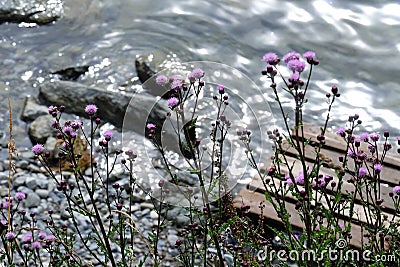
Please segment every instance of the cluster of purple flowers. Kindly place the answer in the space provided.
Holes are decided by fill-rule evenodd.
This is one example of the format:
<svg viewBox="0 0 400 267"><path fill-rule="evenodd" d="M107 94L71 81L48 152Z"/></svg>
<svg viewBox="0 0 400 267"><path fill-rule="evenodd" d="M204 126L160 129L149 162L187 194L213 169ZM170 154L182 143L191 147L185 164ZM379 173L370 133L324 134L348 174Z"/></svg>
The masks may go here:
<svg viewBox="0 0 400 267"><path fill-rule="evenodd" d="M110 130L106 130L102 135L104 139L105 140L101 139L100 138L98 145L99 143L99 146L103 147L107 147L108 145L108 143L111 139L113 135L113 132Z"/></svg>
<svg viewBox="0 0 400 267"><path fill-rule="evenodd" d="M156 129L156 125L152 123L148 123L146 126L148 133L148 137L151 138L152 138L154 134Z"/></svg>
<svg viewBox="0 0 400 267"><path fill-rule="evenodd" d="M49 106L48 109L48 113L53 117L57 117L59 111L61 113L65 110L65 106L62 105L58 107L56 106Z"/></svg>
<svg viewBox="0 0 400 267"><path fill-rule="evenodd" d="M166 76L161 74L156 77L155 81L158 85L166 87L177 92L181 90L186 91L188 90L188 86L187 86L183 77L179 75L174 75L169 78ZM204 77L205 73L201 68L195 68L187 75L190 85L193 85L197 81L200 88L204 83L201 79ZM173 96L168 99L167 104L170 109L174 109L176 107L181 103L182 99L180 99L181 94L177 94ZM169 84L169 88L167 87Z"/></svg>
<svg viewBox="0 0 400 267"><path fill-rule="evenodd" d="M56 137L58 139L63 139L68 141L63 142L62 145L67 151L70 147L70 141L78 136L78 131L83 128L83 123L80 119L76 119L72 121L66 121L61 128L59 117L57 115L65 110L65 106L59 106L61 107L54 106L50 106L48 109L49 113L56 119L51 122L51 127L57 130ZM92 117L96 114L98 110L97 106L93 104L90 104L85 107L85 113L91 117ZM111 139L113 134L109 129L102 134L105 140L101 140L100 145L105 147ZM43 144L37 144L32 147L32 153L37 156L42 155L45 150ZM98 126L101 122L100 118L95 118L94 121ZM50 154L47 150L44 155L49 156Z"/></svg>
<svg viewBox="0 0 400 267"><path fill-rule="evenodd" d="M55 236L51 234L49 235L48 235L44 232L39 232L36 239L34 237L32 232L26 232L22 239L23 247L25 250L32 251L38 249L42 246L42 243L46 244L44 245L49 245L55 240ZM17 234L12 231L8 231L4 236L7 241L12 242L17 238Z"/></svg>
<svg viewBox="0 0 400 267"><path fill-rule="evenodd" d="M294 51L284 55L282 59L287 65L287 66L293 73L291 77L292 80L299 80L300 75L304 70L306 65L304 61L300 60L300 54ZM279 57L274 53L270 52L263 55L263 61L269 65L267 65L265 73L269 73L274 74L273 67L277 65L280 61ZM319 62L316 58L315 52L308 51L303 54L303 56L309 64L318 66Z"/></svg>
<svg viewBox="0 0 400 267"><path fill-rule="evenodd" d="M355 161L360 167L358 168L357 177L359 179L364 178L370 176L374 177L380 174L384 168L381 162L380 162L373 156L379 144L378 143L382 138L381 134L376 132L372 133L362 133L358 136L352 135L350 130L343 127L337 128L336 134L340 136L350 143L350 144L354 144L355 149L350 146L347 152L347 156L355 160ZM389 131L384 131L383 136L384 138L382 142L383 149L385 152L390 150L393 146L387 141L390 135ZM349 117L349 122L353 122L357 120L357 124L361 124L358 113L354 115ZM393 189L393 195L400 195L400 186L395 186ZM360 148L363 141L371 154L369 156L364 150ZM371 162L372 164L370 167L366 166L362 166L363 162ZM398 146L400 144L400 135L396 138ZM343 157L339 157L339 161L343 162ZM400 153L400 148L398 148L397 152Z"/></svg>
<svg viewBox="0 0 400 267"><path fill-rule="evenodd" d="M295 177L294 178L295 183L299 185L304 185L304 174L303 172L299 172L299 174ZM285 175L286 183L289 186L293 184L293 182L289 174L287 174Z"/></svg>

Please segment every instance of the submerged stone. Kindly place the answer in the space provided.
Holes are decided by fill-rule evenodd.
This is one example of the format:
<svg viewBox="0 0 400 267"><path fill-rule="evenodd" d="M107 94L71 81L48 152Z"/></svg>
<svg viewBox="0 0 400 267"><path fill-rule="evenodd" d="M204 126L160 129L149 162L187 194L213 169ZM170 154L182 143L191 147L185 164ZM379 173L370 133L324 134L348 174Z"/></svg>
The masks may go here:
<svg viewBox="0 0 400 267"><path fill-rule="evenodd" d="M0 24L8 22L11 23L32 23L40 25L47 24L52 22L58 19L62 16L63 12L63 1L59 0L49 0L45 1L37 0L6 0L0 2Z"/></svg>

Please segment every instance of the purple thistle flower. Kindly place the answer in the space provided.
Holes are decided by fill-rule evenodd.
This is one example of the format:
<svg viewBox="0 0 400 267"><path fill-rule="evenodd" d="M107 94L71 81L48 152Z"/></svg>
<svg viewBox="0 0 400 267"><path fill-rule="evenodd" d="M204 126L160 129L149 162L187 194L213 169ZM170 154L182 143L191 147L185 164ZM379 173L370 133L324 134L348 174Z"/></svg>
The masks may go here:
<svg viewBox="0 0 400 267"><path fill-rule="evenodd" d="M171 89L175 90L179 90L182 89L183 83L183 81L181 80L173 80L172 84L171 85Z"/></svg>
<svg viewBox="0 0 400 267"><path fill-rule="evenodd" d="M358 172L358 173L359 178L362 178L366 176L368 172L368 171L365 167L361 167Z"/></svg>
<svg viewBox="0 0 400 267"><path fill-rule="evenodd" d="M59 126L59 122L56 120L55 120L51 122L51 127L55 129L57 129Z"/></svg>
<svg viewBox="0 0 400 267"><path fill-rule="evenodd" d="M124 153L130 158L133 159L137 158L137 154L132 150L129 150Z"/></svg>
<svg viewBox="0 0 400 267"><path fill-rule="evenodd" d="M316 57L315 52L311 51L308 51L304 53L303 56L308 61L314 60Z"/></svg>
<svg viewBox="0 0 400 267"><path fill-rule="evenodd" d="M195 68L188 76L188 77L191 81L193 79L197 80L203 77L205 73L204 72L203 70L199 68Z"/></svg>
<svg viewBox="0 0 400 267"><path fill-rule="evenodd" d="M70 135L71 135L72 131L73 133L73 128L70 126L64 126L62 130L65 134Z"/></svg>
<svg viewBox="0 0 400 267"><path fill-rule="evenodd" d="M23 242L28 243L30 243L32 240L32 234L31 232L27 232L24 237L23 240Z"/></svg>
<svg viewBox="0 0 400 267"><path fill-rule="evenodd" d="M49 106L48 108L48 112L51 116L54 112L57 112L57 107L55 106Z"/></svg>
<svg viewBox="0 0 400 267"><path fill-rule="evenodd" d="M326 186L326 179L324 178L318 178L318 182L319 186L324 187Z"/></svg>
<svg viewBox="0 0 400 267"><path fill-rule="evenodd" d="M295 180L296 184L303 185L304 185L304 174L303 172L299 172L299 174L296 178L295 176Z"/></svg>
<svg viewBox="0 0 400 267"><path fill-rule="evenodd" d="M33 151L34 155L38 155L42 154L42 153L44 150L44 148L42 144L36 144L36 145L32 147L32 153Z"/></svg>
<svg viewBox="0 0 400 267"><path fill-rule="evenodd" d="M55 238L55 236L50 234L51 235L47 235L45 238L45 241L48 242L52 242Z"/></svg>
<svg viewBox="0 0 400 267"><path fill-rule="evenodd" d="M148 123L146 126L146 128L150 130L156 128L156 125L152 124L153 123Z"/></svg>
<svg viewBox="0 0 400 267"><path fill-rule="evenodd" d="M292 179L291 179L289 174L287 174L285 175L286 183L288 186L289 186L293 184Z"/></svg>
<svg viewBox="0 0 400 267"><path fill-rule="evenodd" d="M379 164L375 164L374 167L374 169L376 173L380 173L382 171L383 167L382 165L378 163Z"/></svg>
<svg viewBox="0 0 400 267"><path fill-rule="evenodd" d="M336 134L342 136L344 136L346 132L346 129L342 127L341 127L337 129Z"/></svg>
<svg viewBox="0 0 400 267"><path fill-rule="evenodd" d="M41 244L40 246L40 242L36 241L32 243L32 248L36 249L40 248Z"/></svg>
<svg viewBox="0 0 400 267"><path fill-rule="evenodd" d="M97 111L97 106L93 104L90 104L86 106L85 111L89 116L93 116Z"/></svg>
<svg viewBox="0 0 400 267"><path fill-rule="evenodd" d="M224 94L225 92L225 87L223 85L219 85L218 84L217 89L220 94Z"/></svg>
<svg viewBox="0 0 400 267"><path fill-rule="evenodd" d="M104 137L106 141L110 141L113 135L113 132L111 130L107 130L103 133L103 137Z"/></svg>
<svg viewBox="0 0 400 267"><path fill-rule="evenodd" d="M178 105L179 104L179 100L175 97L171 97L173 98L168 99L167 103L170 108L172 109Z"/></svg>
<svg viewBox="0 0 400 267"><path fill-rule="evenodd" d="M9 232L5 234L5 238L10 241L14 240L16 236L14 232Z"/></svg>
<svg viewBox="0 0 400 267"><path fill-rule="evenodd" d="M294 81L298 81L300 77L301 76L297 73L293 73L290 77L291 80Z"/></svg>
<svg viewBox="0 0 400 267"><path fill-rule="evenodd" d="M364 141L364 142L368 142L368 140L369 134L367 133L363 133L361 134L360 135L360 139Z"/></svg>
<svg viewBox="0 0 400 267"><path fill-rule="evenodd" d="M71 123L71 127L75 130L77 130L81 128L83 124L83 122L81 120L77 119L75 120Z"/></svg>
<svg viewBox="0 0 400 267"><path fill-rule="evenodd" d="M167 85L168 79L165 75L158 75L156 78L156 83L162 86L164 86L166 83Z"/></svg>
<svg viewBox="0 0 400 267"><path fill-rule="evenodd" d="M271 65L275 65L279 62L279 58L278 57L275 53L269 52L270 53L266 53L263 57L263 61Z"/></svg>
<svg viewBox="0 0 400 267"><path fill-rule="evenodd" d="M7 202L1 203L0 202L1 208L6 209L8 209L10 205L10 201L9 200L5 201Z"/></svg>
<svg viewBox="0 0 400 267"><path fill-rule="evenodd" d="M21 192L17 192L15 195L15 199L17 199L19 201L24 200L26 197L25 193Z"/></svg>
<svg viewBox="0 0 400 267"><path fill-rule="evenodd" d="M380 134L378 133L372 133L368 135L370 136L369 137L371 140L376 142L377 141L380 139Z"/></svg>
<svg viewBox="0 0 400 267"><path fill-rule="evenodd" d="M46 238L47 234L45 232L41 232L38 234L38 238L42 240L44 240Z"/></svg>
<svg viewBox="0 0 400 267"><path fill-rule="evenodd" d="M393 189L393 193L397 195L400 195L400 186L395 186Z"/></svg>
<svg viewBox="0 0 400 267"><path fill-rule="evenodd" d="M297 59L295 59L288 62L288 68L294 72L296 71L300 73L304 71L305 67L305 62L301 61Z"/></svg>
<svg viewBox="0 0 400 267"><path fill-rule="evenodd" d="M300 54L296 52L292 52L294 51L291 52L287 54L283 57L283 61L286 63L290 63L288 62L292 60L296 60L300 59Z"/></svg>

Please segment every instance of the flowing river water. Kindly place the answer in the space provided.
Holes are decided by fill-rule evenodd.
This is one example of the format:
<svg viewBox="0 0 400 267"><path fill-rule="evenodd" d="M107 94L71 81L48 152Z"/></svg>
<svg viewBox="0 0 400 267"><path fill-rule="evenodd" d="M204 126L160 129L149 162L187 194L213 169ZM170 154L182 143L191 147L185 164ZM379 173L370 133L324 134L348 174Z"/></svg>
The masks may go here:
<svg viewBox="0 0 400 267"><path fill-rule="evenodd" d="M30 24L0 24L0 113L5 115L0 118L0 127L3 145L7 137L8 117L7 97L11 98L14 114L15 139L19 145L28 147L30 143L26 135L26 124L17 118L26 95L36 96L40 83L53 78L49 73L61 69L75 66L92 65L89 73L79 78L79 82L113 91L119 90L126 91L134 90L137 83L134 61L138 55L150 55L148 59L155 65L160 61L165 66L172 62L209 61L225 64L240 71L261 88L261 94L250 86L235 88L240 91L240 97L254 110L268 109L261 95L269 102L273 112L277 111L277 106L268 90L268 83L261 79L260 70L266 66L261 59L264 53L271 51L281 56L292 50L302 53L308 50L314 50L322 63L315 69L305 118L308 122L315 123L323 122L327 107L325 94L334 83L339 87L342 95L334 106L331 123L333 130L344 125L348 116L359 113L366 131L381 131L388 128L395 135L400 135L400 34L400 1L370 1L308 0L294 1L272 0L223 0L219 1L201 0L177 0L154 1L122 0L66 0L64 4L64 16L59 20L47 26L37 26ZM263 124L274 123L270 117ZM289 105L288 99L283 99L284 105ZM247 124L253 123L250 119Z"/></svg>

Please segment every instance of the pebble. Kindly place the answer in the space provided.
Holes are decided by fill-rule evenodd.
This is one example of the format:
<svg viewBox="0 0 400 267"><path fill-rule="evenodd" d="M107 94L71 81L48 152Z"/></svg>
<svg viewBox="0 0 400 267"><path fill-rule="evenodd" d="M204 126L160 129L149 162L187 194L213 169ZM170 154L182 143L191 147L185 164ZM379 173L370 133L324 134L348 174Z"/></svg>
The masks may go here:
<svg viewBox="0 0 400 267"><path fill-rule="evenodd" d="M156 219L158 218L158 215L156 211L155 210L151 210L150 214L150 218L155 220Z"/></svg>
<svg viewBox="0 0 400 267"><path fill-rule="evenodd" d="M0 180L8 180L8 172L0 172Z"/></svg>
<svg viewBox="0 0 400 267"><path fill-rule="evenodd" d="M37 178L33 176L30 176L26 177L25 183L27 187L33 190L37 187Z"/></svg>
<svg viewBox="0 0 400 267"><path fill-rule="evenodd" d="M170 245L175 245L176 241L179 239L177 235L173 234L169 234L167 237L167 239Z"/></svg>
<svg viewBox="0 0 400 267"><path fill-rule="evenodd" d="M18 188L20 186L24 185L26 180L26 177L24 176L20 176L16 178L13 182L13 186Z"/></svg>
<svg viewBox="0 0 400 267"><path fill-rule="evenodd" d="M1 197L5 197L8 196L8 188L4 186L1 186L0 189L0 195Z"/></svg>
<svg viewBox="0 0 400 267"><path fill-rule="evenodd" d="M141 216L145 216L150 213L150 209L145 209L141 211Z"/></svg>
<svg viewBox="0 0 400 267"><path fill-rule="evenodd" d="M30 208L34 207L38 207L40 204L41 200L39 196L39 195L34 192L30 192L26 197L25 202L24 200L25 207Z"/></svg>
<svg viewBox="0 0 400 267"><path fill-rule="evenodd" d="M35 193L41 198L47 198L49 195L49 191L45 189L39 189L41 188L37 189L36 189Z"/></svg>
<svg viewBox="0 0 400 267"><path fill-rule="evenodd" d="M17 165L20 172L13 174L13 189L10 195L14 196L16 192L22 192L26 194L26 198L19 207L26 210L28 214L34 211L38 219L37 226L41 229L45 230L46 226L42 219L48 218L48 210L54 210L52 217L56 223L66 223L71 230L74 230L69 213L64 209L68 206L63 193L55 189L55 181L40 171L44 169L40 164L33 156L31 152L27 151L22 154L27 157L22 159ZM134 245L131 247L133 252L137 255L138 260L148 253L149 249L144 239L153 233L157 224L158 214L154 209L154 205L148 200L143 200L138 192L138 194L133 195L134 203L131 208L132 212L130 216L136 229L140 231L140 234L136 233L134 239ZM162 266L178 266L175 257L180 253L174 246L176 241L179 237L178 232L175 228L180 226L169 224L162 229L158 247L163 259ZM0 172L0 202L4 202L4 197L8 196L8 170ZM76 215L77 223L82 230L83 235L92 234L92 230L91 225L88 219L82 215ZM100 190L95 193L94 197L101 213L107 214L107 207L104 201L105 190ZM185 210L178 208L173 208L171 214L175 222L182 223L186 220ZM62 175L58 174L55 176L58 181L62 179L76 181L72 172L63 172ZM77 244L77 248L80 254L88 260L93 260L87 252L86 254L86 248ZM118 182L122 185L128 182L120 173ZM97 244L91 241L89 248L96 251L98 250ZM153 266L151 257L149 257L146 262L145 266ZM91 203L88 195L83 195L84 200L87 204ZM4 159L1 165L8 165L8 160ZM128 202L128 198L125 197L123 201Z"/></svg>
<svg viewBox="0 0 400 267"><path fill-rule="evenodd" d="M141 204L140 202L140 208L143 209L153 209L154 207L155 206L151 203L146 202L142 202Z"/></svg>
<svg viewBox="0 0 400 267"><path fill-rule="evenodd" d="M17 167L22 169L26 169L28 167L29 163L29 161L25 160L19 160L21 161L17 161L15 165Z"/></svg>
<svg viewBox="0 0 400 267"><path fill-rule="evenodd" d="M34 155L32 151L30 150L25 150L27 151L20 152L20 157L22 158L29 159L33 159L34 157Z"/></svg>
<svg viewBox="0 0 400 267"><path fill-rule="evenodd" d="M28 195L34 192L33 190L24 186L21 186L17 188L17 192L22 192L26 194L24 195Z"/></svg>

